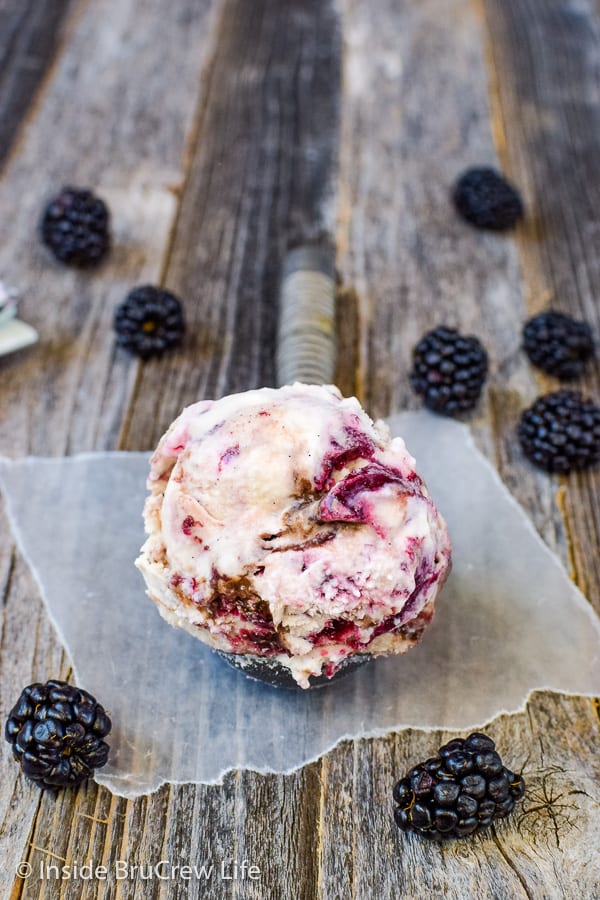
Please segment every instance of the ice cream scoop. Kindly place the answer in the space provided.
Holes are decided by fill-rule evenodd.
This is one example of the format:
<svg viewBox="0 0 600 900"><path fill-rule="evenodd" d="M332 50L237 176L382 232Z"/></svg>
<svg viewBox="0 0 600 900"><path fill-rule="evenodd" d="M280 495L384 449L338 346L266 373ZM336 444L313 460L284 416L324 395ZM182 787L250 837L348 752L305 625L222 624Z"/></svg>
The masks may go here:
<svg viewBox="0 0 600 900"><path fill-rule="evenodd" d="M373 423L355 398L343 398L336 387L298 383L276 389L264 388L197 403L184 410L162 438L152 458L145 512L147 538L137 562L152 598L167 621L185 629L256 676L256 663L263 661L262 675L271 671L277 684L287 682L306 688L372 656L403 652L418 642L433 613L435 598L448 572L451 552L447 530L400 436L392 439L384 422Z"/></svg>

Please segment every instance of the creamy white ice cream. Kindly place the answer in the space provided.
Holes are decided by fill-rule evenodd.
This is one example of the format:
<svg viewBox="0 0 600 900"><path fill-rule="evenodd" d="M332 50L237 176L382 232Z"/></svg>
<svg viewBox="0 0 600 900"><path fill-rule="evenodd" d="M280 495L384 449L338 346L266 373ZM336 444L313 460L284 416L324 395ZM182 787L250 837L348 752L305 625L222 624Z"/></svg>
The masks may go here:
<svg viewBox="0 0 600 900"><path fill-rule="evenodd" d="M386 424L372 422L355 398L343 398L335 387L298 384L277 389L261 389L194 404L183 411L162 438L152 458L144 516L148 538L137 561L150 595L167 621L184 628L214 648L233 653L272 657L288 668L299 685L307 688L309 676L333 675L342 660L357 653L382 654L402 652L417 642L433 614L434 599L450 567L450 544L445 524L433 503L401 438L391 439Z"/></svg>

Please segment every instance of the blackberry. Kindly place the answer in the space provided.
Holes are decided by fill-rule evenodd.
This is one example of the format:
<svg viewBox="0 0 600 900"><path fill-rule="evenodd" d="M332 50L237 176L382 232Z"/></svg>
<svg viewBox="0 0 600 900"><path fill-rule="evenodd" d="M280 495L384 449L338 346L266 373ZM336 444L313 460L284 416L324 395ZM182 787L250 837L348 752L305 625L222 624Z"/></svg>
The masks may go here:
<svg viewBox="0 0 600 900"><path fill-rule="evenodd" d="M518 437L526 457L537 466L551 473L567 474L572 470L586 468L600 461L600 408L576 391L561 390L541 396L522 414L517 430Z"/></svg>
<svg viewBox="0 0 600 900"><path fill-rule="evenodd" d="M583 372L586 363L594 354L594 343L591 328L587 323L555 311L547 311L527 320L523 330L523 346L530 361L538 368L560 379L569 380L579 377Z"/></svg>
<svg viewBox="0 0 600 900"><path fill-rule="evenodd" d="M160 355L166 350L180 343L185 330L182 307L180 301L174 294L157 287L148 285L135 288L130 292L122 304L115 310L114 325L118 344L128 350L144 359Z"/></svg>
<svg viewBox="0 0 600 900"><path fill-rule="evenodd" d="M25 688L9 714L5 727L5 738L12 746L14 756L26 776L43 787L53 788L76 785L93 774L95 769L104 766L107 761L109 748L103 739L111 730L111 721L100 704L86 691L58 680L51 680L44 684L34 683Z"/></svg>
<svg viewBox="0 0 600 900"><path fill-rule="evenodd" d="M99 263L110 249L110 215L106 204L90 190L71 187L64 187L60 192L46 207L41 222L41 232L42 240L58 260L68 265L79 267L90 267Z"/></svg>
<svg viewBox="0 0 600 900"><path fill-rule="evenodd" d="M479 340L475 336L462 337L456 329L440 326L424 335L413 350L413 366L411 374L411 384L416 393L423 397L425 405L433 411L447 415L453 415L471 410L478 401L487 375L488 359L486 351Z"/></svg>
<svg viewBox="0 0 600 900"><path fill-rule="evenodd" d="M466 170L458 179L453 190L453 201L456 208L463 218L479 228L500 231L512 228L523 215L523 205L519 192L494 169L490 167L477 167Z"/></svg>
<svg viewBox="0 0 600 900"><path fill-rule="evenodd" d="M401 830L414 832L429 838L439 840L465 836L488 827L492 822L509 814L524 793L525 785L523 778L504 767L493 740L484 734L475 732L465 739L455 739L440 748L437 755L416 766L394 786L393 795L396 806L394 815L396 823Z"/></svg>

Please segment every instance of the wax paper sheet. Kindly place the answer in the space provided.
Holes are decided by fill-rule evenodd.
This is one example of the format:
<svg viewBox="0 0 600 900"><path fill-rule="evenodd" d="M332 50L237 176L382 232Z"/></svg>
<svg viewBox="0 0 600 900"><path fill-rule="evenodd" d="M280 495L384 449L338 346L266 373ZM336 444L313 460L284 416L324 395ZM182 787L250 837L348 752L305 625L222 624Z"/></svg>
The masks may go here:
<svg viewBox="0 0 600 900"><path fill-rule="evenodd" d="M141 517L148 457L144 454L93 454L61 459L27 459L0 463L0 476L16 537L38 580L49 613L72 660L77 683L96 694L113 718L110 762L95 779L122 796L131 797L157 789L163 782L219 782L228 770L238 767L263 772L288 772L318 757L344 739L379 735L407 727L466 730L486 723L500 713L522 710L530 692L541 688L586 695L600 694L600 627L598 618L475 445L467 427L424 412L403 414L392 419L392 432L403 435L449 525L454 547L454 569L437 603L437 614L421 645L402 657L381 659L320 690L296 694L254 682L229 667L199 641L165 623L144 593L142 578L132 564L144 537Z"/></svg>

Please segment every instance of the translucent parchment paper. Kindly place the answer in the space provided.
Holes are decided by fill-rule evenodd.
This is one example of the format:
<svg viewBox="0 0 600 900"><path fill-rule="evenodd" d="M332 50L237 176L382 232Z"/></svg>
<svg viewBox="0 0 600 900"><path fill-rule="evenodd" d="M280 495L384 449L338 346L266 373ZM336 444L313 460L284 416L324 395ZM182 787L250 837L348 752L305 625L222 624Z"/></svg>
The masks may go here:
<svg viewBox="0 0 600 900"><path fill-rule="evenodd" d="M97 774L97 781L126 798L155 790L164 782L218 782L228 770L238 766L262 772L287 772L315 759L345 738L380 735L406 727L460 729L483 725L500 713L522 710L530 691L543 688L592 696L600 692L600 626L597 617L474 444L467 427L421 412L393 417L392 431L403 435L449 525L454 547L454 569L437 603L437 614L421 645L400 658L382 659L319 691L294 694L254 682L230 668L200 642L166 624L144 594L143 582L133 563L143 539L142 516L148 456L144 454L98 454L51 460L31 458L0 463L0 477L17 539L36 576L51 617L71 657L77 682L100 698L113 718L110 765Z"/></svg>

